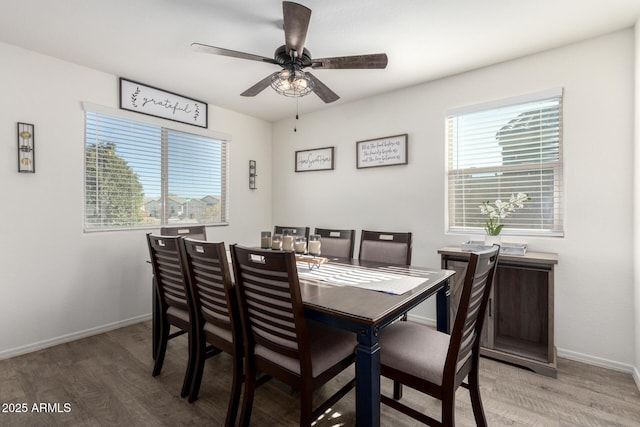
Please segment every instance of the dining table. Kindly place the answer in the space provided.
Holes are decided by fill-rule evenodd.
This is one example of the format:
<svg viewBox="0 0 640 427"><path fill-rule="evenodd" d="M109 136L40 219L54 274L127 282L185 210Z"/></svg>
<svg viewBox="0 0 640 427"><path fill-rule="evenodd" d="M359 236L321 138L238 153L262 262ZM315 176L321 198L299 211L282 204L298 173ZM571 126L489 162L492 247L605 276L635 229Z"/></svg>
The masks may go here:
<svg viewBox="0 0 640 427"><path fill-rule="evenodd" d="M411 266L403 266L361 261L354 259L332 259L316 268L298 261L298 272L302 298L307 318L341 329L356 333L358 344L356 355L356 425L374 427L380 426L380 333L383 328L400 319L408 312L432 296L436 297L436 322L438 331L448 333L449 279L455 272L448 270Z"/></svg>
<svg viewBox="0 0 640 427"><path fill-rule="evenodd" d="M357 337L358 344L356 352L356 424L360 426L375 427L380 425L380 333L383 328L402 318L411 310L431 297L436 296L436 328L442 332L449 333L449 280L456 272L439 268L394 265L383 263L336 258L327 259L321 264L299 258L297 263L300 288L306 317L333 327L353 332ZM153 355L158 345L159 315L157 311L157 293L154 288L153 333Z"/></svg>

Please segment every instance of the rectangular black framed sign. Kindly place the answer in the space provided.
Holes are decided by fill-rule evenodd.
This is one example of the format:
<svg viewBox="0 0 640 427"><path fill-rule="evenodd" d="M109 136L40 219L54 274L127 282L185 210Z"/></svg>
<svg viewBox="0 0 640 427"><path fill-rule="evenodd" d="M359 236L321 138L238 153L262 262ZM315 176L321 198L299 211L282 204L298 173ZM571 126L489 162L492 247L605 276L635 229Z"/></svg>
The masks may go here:
<svg viewBox="0 0 640 427"><path fill-rule="evenodd" d="M120 78L120 109L127 110L184 123L204 128L208 128L208 107L207 103L157 88L123 78Z"/></svg>
<svg viewBox="0 0 640 427"><path fill-rule="evenodd" d="M295 151L295 171L300 172L326 170L334 170L334 147L326 147L314 149Z"/></svg>
<svg viewBox="0 0 640 427"><path fill-rule="evenodd" d="M408 144L408 135L405 134L391 136L361 141L357 141L356 164L358 169L363 168L387 166L407 164L408 162L407 148Z"/></svg>

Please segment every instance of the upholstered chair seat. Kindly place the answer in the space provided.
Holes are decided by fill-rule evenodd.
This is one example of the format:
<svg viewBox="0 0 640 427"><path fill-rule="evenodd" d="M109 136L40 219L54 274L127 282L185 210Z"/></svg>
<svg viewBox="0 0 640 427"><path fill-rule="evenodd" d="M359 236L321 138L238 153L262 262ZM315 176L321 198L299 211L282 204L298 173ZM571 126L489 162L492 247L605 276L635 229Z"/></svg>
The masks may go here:
<svg viewBox="0 0 640 427"><path fill-rule="evenodd" d="M309 348L311 357L312 373L313 378L317 378L329 369L341 361L353 355L357 346L357 342L353 333L335 329L330 329L313 321L307 321L307 332L312 339L309 344ZM275 352L262 345L256 344L255 349L255 355L271 361L273 363L285 368L294 373L300 375L300 360L296 358L287 356L283 354Z"/></svg>
<svg viewBox="0 0 640 427"><path fill-rule="evenodd" d="M438 385L442 385L444 366L449 346L449 335L412 322L397 322L381 331L380 345L384 350L381 354L381 363L391 368L403 371L413 376L433 383ZM422 339L415 339L418 335Z"/></svg>

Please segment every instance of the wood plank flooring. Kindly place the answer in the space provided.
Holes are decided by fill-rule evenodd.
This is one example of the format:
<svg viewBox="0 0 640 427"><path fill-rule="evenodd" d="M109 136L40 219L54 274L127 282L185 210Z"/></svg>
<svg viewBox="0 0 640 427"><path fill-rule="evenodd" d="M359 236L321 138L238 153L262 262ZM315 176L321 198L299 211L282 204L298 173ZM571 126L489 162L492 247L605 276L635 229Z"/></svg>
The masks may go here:
<svg viewBox="0 0 640 427"><path fill-rule="evenodd" d="M230 383L231 360L226 354L221 354L207 361L199 400L192 404L179 397L186 361L187 343L185 335L170 341L163 371L159 377L151 377L151 322L145 322L110 332L6 360L0 361L0 426L220 426L224 420ZM640 426L640 393L630 375L559 358L557 379L548 378L517 367L482 358L480 384L486 415L490 426L635 426ZM251 424L255 426L298 426L298 398L290 388L273 380L258 389ZM351 391L315 426L354 426L354 409L355 391ZM458 426L474 426L467 390L459 389L457 395L456 418ZM382 426L403 427L420 425L411 419L382 405ZM440 404L405 387L405 400L418 408L437 413ZM350 370L318 392L319 400L346 382L354 370ZM387 394L391 393L392 383L383 379L382 387ZM15 413L17 408L26 409L26 413Z"/></svg>

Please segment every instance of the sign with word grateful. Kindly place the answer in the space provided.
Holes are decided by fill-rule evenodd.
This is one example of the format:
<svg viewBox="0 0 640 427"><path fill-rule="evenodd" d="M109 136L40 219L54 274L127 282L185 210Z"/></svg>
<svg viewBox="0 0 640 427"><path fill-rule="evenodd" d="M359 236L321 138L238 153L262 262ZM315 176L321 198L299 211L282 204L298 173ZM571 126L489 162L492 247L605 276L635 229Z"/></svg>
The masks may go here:
<svg viewBox="0 0 640 427"><path fill-rule="evenodd" d="M189 98L170 92L122 78L120 78L120 108L123 109L192 125L207 128L207 124L208 114L207 109L208 105L204 102Z"/></svg>

